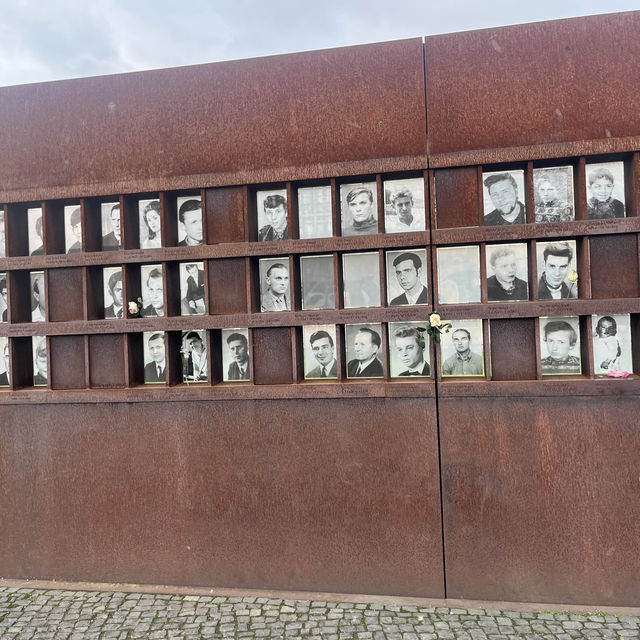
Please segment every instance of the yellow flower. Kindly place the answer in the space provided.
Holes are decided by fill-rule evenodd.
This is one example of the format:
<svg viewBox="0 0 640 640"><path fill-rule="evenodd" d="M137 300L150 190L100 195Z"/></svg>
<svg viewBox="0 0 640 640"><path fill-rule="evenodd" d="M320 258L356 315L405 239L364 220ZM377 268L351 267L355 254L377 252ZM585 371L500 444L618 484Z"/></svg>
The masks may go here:
<svg viewBox="0 0 640 640"><path fill-rule="evenodd" d="M570 270L568 276L568 281L572 283L573 283L577 282L578 278L578 272L574 270Z"/></svg>
<svg viewBox="0 0 640 640"><path fill-rule="evenodd" d="M429 322L431 327L440 327L442 323L440 317L438 313L432 313L429 318Z"/></svg>

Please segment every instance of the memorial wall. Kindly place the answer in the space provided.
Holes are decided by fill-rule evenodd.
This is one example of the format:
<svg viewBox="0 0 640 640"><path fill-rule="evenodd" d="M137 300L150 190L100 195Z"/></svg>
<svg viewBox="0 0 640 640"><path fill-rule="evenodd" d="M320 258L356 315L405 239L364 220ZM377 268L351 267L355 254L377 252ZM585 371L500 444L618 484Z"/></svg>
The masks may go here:
<svg viewBox="0 0 640 640"><path fill-rule="evenodd" d="M640 11L217 64L0 89L0 231L0 431L0 574L4 577L384 594L610 605L636 605L639 582L640 509L637 502L640 390L640 125L637 120L640 83Z"/></svg>

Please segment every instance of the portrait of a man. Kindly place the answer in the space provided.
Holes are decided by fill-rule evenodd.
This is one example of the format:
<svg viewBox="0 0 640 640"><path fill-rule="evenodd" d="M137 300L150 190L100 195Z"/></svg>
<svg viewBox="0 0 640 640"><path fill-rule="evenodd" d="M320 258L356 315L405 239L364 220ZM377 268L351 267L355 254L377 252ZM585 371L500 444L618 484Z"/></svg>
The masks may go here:
<svg viewBox="0 0 640 640"><path fill-rule="evenodd" d="M42 208L29 208L27 211L29 250L31 256L44 255L43 238L43 231Z"/></svg>
<svg viewBox="0 0 640 640"><path fill-rule="evenodd" d="M228 329L222 331L223 353L223 381L248 381L250 378L250 355L247 329Z"/></svg>
<svg viewBox="0 0 640 640"><path fill-rule="evenodd" d="M32 305L31 322L43 322L46 320L45 313L45 283L44 272L31 272L30 279L32 294Z"/></svg>
<svg viewBox="0 0 640 640"><path fill-rule="evenodd" d="M162 383L166 382L166 372L164 332L144 332L143 339L145 348L144 359L145 364L144 371L144 383Z"/></svg>
<svg viewBox="0 0 640 640"><path fill-rule="evenodd" d="M527 245L523 243L496 245L490 245L486 247L487 265L487 274L491 274L487 280L488 302L517 301L524 301L529 300L527 276Z"/></svg>
<svg viewBox="0 0 640 640"><path fill-rule="evenodd" d="M121 222L120 207L119 203L103 203L101 208L102 216L102 226L103 230L102 243L102 251L118 250L122 247L121 236Z"/></svg>
<svg viewBox="0 0 640 640"><path fill-rule="evenodd" d="M391 364L391 377L409 377L413 376L424 377L430 376L430 370L428 350L428 337L426 333L427 323L389 323L389 329Z"/></svg>
<svg viewBox="0 0 640 640"><path fill-rule="evenodd" d="M376 183L367 183L363 184L342 184L340 189L341 197L341 214L342 236L348 236L366 235L378 233L378 221L376 189Z"/></svg>
<svg viewBox="0 0 640 640"><path fill-rule="evenodd" d="M571 271L575 269L574 257L576 245L575 241L542 242L537 242L537 258L539 282L538 287L538 300L556 300L578 298L577 286L569 280L571 276Z"/></svg>
<svg viewBox="0 0 640 640"><path fill-rule="evenodd" d="M580 374L581 370L578 317L567 317L565 318L541 318L540 324L542 337L541 347L542 363L542 375Z"/></svg>
<svg viewBox="0 0 640 640"><path fill-rule="evenodd" d="M162 265L145 265L141 267L141 275L143 294L143 307L140 313L141 317L149 317L164 316L164 295L163 282Z"/></svg>
<svg viewBox="0 0 640 640"><path fill-rule="evenodd" d="M180 263L180 270L181 315L202 315L205 313L204 280L204 262L198 262L196 263Z"/></svg>
<svg viewBox="0 0 640 640"><path fill-rule="evenodd" d="M104 315L105 319L116 318L122 318L124 313L123 304L123 293L122 270L119 266L114 268L103 268L104 290L104 301L105 311Z"/></svg>
<svg viewBox="0 0 640 640"><path fill-rule="evenodd" d="M534 168L533 173L535 209L535 223L556 222L566 222L574 219L573 196L573 168L567 165L566 167Z"/></svg>
<svg viewBox="0 0 640 640"><path fill-rule="evenodd" d="M207 368L207 352L204 331L195 331L183 331L182 336L182 348L183 382L206 382L208 377Z"/></svg>
<svg viewBox="0 0 640 640"><path fill-rule="evenodd" d="M429 303L424 266L426 262L426 249L415 249L408 251L391 251L386 253L387 265L387 292L390 306L421 305Z"/></svg>
<svg viewBox="0 0 640 640"><path fill-rule="evenodd" d="M32 336L33 362L33 382L34 386L48 386L48 372L47 351L46 338L41 336Z"/></svg>
<svg viewBox="0 0 640 640"><path fill-rule="evenodd" d="M76 205L64 206L65 228L65 242L67 254L82 252L82 232L81 209Z"/></svg>
<svg viewBox="0 0 640 640"><path fill-rule="evenodd" d="M587 181L587 219L605 219L625 217L624 190L624 166L622 162L613 162L598 165L592 164L586 165Z"/></svg>
<svg viewBox="0 0 640 640"><path fill-rule="evenodd" d="M335 352L335 325L319 325L311 327L303 327L303 337L305 344L305 379L337 379L337 364ZM309 356L309 348L311 352Z"/></svg>
<svg viewBox="0 0 640 640"><path fill-rule="evenodd" d="M442 376L484 376L483 342L482 335L482 320L452 321L452 328L448 335L443 337L441 342L442 358Z"/></svg>
<svg viewBox="0 0 640 640"><path fill-rule="evenodd" d="M257 196L259 229L258 234L258 242L277 241L288 239L288 219L286 195L286 190L274 192L258 191Z"/></svg>
<svg viewBox="0 0 640 640"><path fill-rule="evenodd" d="M388 180L384 182L385 198L385 233L398 233L418 231L424 231L426 227L424 188L424 180L420 178L400 180Z"/></svg>
<svg viewBox="0 0 640 640"><path fill-rule="evenodd" d="M521 171L497 172L483 173L483 183L485 188L484 209L484 226L522 224L526 224L526 211L524 203L520 199L524 191L524 173Z"/></svg>
<svg viewBox="0 0 640 640"><path fill-rule="evenodd" d="M178 246L197 246L202 245L203 235L202 214L201 201L199 197L182 197L177 199L178 205L179 237L181 238L178 243Z"/></svg>
<svg viewBox="0 0 640 640"><path fill-rule="evenodd" d="M346 329L347 353L347 378L383 378L383 372L382 363L380 359L381 343L381 325L347 325Z"/></svg>
<svg viewBox="0 0 640 640"><path fill-rule="evenodd" d="M290 301L289 297L290 293L289 271L285 257L280 259L260 259L261 286L261 312L287 311L290 310Z"/></svg>

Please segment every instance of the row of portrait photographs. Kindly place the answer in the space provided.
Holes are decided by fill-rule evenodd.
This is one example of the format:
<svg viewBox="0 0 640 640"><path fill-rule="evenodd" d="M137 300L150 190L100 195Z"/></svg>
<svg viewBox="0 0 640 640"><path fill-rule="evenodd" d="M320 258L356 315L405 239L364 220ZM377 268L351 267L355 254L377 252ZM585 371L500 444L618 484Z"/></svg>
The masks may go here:
<svg viewBox="0 0 640 640"><path fill-rule="evenodd" d="M540 337L542 375L577 375L582 373L579 317L544 317L540 319ZM446 377L480 377L485 376L482 320L451 320L452 327L441 339L441 376ZM592 334L595 375L606 375L614 371L633 373L630 314L592 315ZM431 377L429 338L426 331L427 322L393 322L388 324L390 378ZM365 323L345 325L345 337L347 364L347 378L383 378L382 349L382 323ZM302 327L305 380L338 379L336 351L336 325L311 325ZM222 329L222 369L224 382L250 381L250 353L248 328ZM205 330L182 331L181 347L183 383L206 383L209 378ZM143 337L144 383L159 384L166 382L166 354L164 332L144 332ZM32 336L33 386L48 386L46 337ZM8 337L0 337L0 387L8 387L10 381Z"/></svg>
<svg viewBox="0 0 640 640"><path fill-rule="evenodd" d="M485 226L520 224L526 223L525 187L524 170L483 172L483 201ZM534 211L536 223L571 221L575 219L573 173L573 166L533 168ZM624 162L609 162L607 163L590 163L585 165L586 197L586 219L598 219L621 218L625 216Z"/></svg>
<svg viewBox="0 0 640 640"><path fill-rule="evenodd" d="M384 227L386 233L425 231L426 225L424 180L420 178L384 181ZM377 234L379 210L376 182L340 184L341 236L351 236ZM300 187L297 191L297 203L300 239L329 237L333 235L332 228L331 186ZM274 190L261 190L256 192L256 203L258 234L258 242L288 240L290 210L288 206L286 189Z"/></svg>
<svg viewBox="0 0 640 640"><path fill-rule="evenodd" d="M481 302L480 256L479 247L475 245L437 248L438 280L438 304L477 303ZM489 302L520 301L529 300L527 243L486 245L487 298ZM538 300L574 299L578 297L577 278L576 241L572 240L536 242Z"/></svg>
<svg viewBox="0 0 640 640"><path fill-rule="evenodd" d="M235 382L248 381L250 377L250 353L248 335L248 329L244 328L222 329L222 352L223 382ZM202 383L208 381L208 360L205 330L189 330L182 332L181 348L182 372L183 383ZM161 384L166 382L166 356L164 332L143 332L144 383L148 384Z"/></svg>

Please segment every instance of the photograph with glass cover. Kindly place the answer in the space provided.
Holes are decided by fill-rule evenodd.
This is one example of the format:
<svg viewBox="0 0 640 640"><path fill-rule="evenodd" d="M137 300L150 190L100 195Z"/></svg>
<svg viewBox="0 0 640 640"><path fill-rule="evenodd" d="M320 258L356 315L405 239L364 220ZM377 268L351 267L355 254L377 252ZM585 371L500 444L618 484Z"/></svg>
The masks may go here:
<svg viewBox="0 0 640 640"><path fill-rule="evenodd" d="M347 362L347 378L380 378L384 377L382 359L382 325L378 323L366 323L362 324L349 324L345 326L345 339Z"/></svg>
<svg viewBox="0 0 640 640"><path fill-rule="evenodd" d="M441 356L441 373L443 377L476 377L485 375L484 362L484 345L482 319L464 319L460 320L443 321L443 323L449 322L451 326L448 333L442 335L440 344Z"/></svg>
<svg viewBox="0 0 640 640"><path fill-rule="evenodd" d="M427 287L427 275L426 270L427 258L426 249L411 249L388 251L386 255L387 301L388 306L421 305L426 305L430 303Z"/></svg>
<svg viewBox="0 0 640 640"><path fill-rule="evenodd" d="M208 378L206 332L203 330L190 330L182 332L181 354L182 360L183 382L188 383L197 383L206 382Z"/></svg>
<svg viewBox="0 0 640 640"><path fill-rule="evenodd" d="M479 247L475 245L469 246L443 247L437 247L438 299L438 304L455 304L481 302L480 265Z"/></svg>
<svg viewBox="0 0 640 640"><path fill-rule="evenodd" d="M390 377L429 377L431 372L430 363L429 336L426 330L428 322L391 322L388 326L389 336L390 368Z"/></svg>
<svg viewBox="0 0 640 640"><path fill-rule="evenodd" d="M540 344L542 375L568 375L581 373L580 335L579 318L571 315L571 317L540 317Z"/></svg>
<svg viewBox="0 0 640 640"><path fill-rule="evenodd" d="M336 342L336 325L311 325L303 327L304 379L309 380L320 379L337 379Z"/></svg>
<svg viewBox="0 0 640 640"><path fill-rule="evenodd" d="M375 252L343 254L342 258L343 266L343 282L344 308L350 308L376 307L380 305L379 254Z"/></svg>
<svg viewBox="0 0 640 640"><path fill-rule="evenodd" d="M288 239L288 220L287 197L286 189L280 189L276 190L265 190L256 192L256 206L258 230L258 242L280 241Z"/></svg>
<svg viewBox="0 0 640 640"><path fill-rule="evenodd" d="M231 329L223 329L221 333L222 364L223 368L223 381L228 382L241 382L250 380L250 358L249 335L247 328L235 328Z"/></svg>
<svg viewBox="0 0 640 640"><path fill-rule="evenodd" d="M143 332L143 339L144 379L145 384L161 384L166 382L166 364L165 341L165 336L164 332Z"/></svg>
<svg viewBox="0 0 640 640"><path fill-rule="evenodd" d="M287 257L266 258L260 259L259 264L261 308L261 312L267 312L288 311L291 309L290 300L290 288L289 261Z"/></svg>

